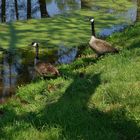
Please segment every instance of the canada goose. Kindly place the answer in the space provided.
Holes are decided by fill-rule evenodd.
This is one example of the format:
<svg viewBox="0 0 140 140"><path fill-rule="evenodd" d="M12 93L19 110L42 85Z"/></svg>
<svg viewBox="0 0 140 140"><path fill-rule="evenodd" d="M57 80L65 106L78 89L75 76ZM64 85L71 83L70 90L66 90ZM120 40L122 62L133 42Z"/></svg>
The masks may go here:
<svg viewBox="0 0 140 140"><path fill-rule="evenodd" d="M52 65L50 63L42 62L39 60L39 44L36 42L32 42L31 46L32 44L33 48L34 46L36 51L36 56L34 60L34 62L35 70L42 76L59 76L60 75L58 70L56 69L58 68L56 68Z"/></svg>
<svg viewBox="0 0 140 140"><path fill-rule="evenodd" d="M97 56L99 56L103 55L107 53L118 53L119 52L118 49L112 47L111 44L103 40L96 38L94 24L94 18L91 18L90 20L91 24L92 34L91 38L89 42L90 48L96 52Z"/></svg>

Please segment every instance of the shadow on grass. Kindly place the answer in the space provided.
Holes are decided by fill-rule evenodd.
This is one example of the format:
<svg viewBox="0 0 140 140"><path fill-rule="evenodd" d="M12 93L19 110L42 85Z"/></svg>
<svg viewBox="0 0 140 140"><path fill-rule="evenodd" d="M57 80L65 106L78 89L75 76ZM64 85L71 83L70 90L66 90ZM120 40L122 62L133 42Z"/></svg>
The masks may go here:
<svg viewBox="0 0 140 140"><path fill-rule="evenodd" d="M139 49L140 47L140 41L137 41L133 43L128 47L128 50L138 49L137 48Z"/></svg>
<svg viewBox="0 0 140 140"><path fill-rule="evenodd" d="M22 123L29 124L28 127L33 126L36 130L41 132L51 128L59 128L63 131L59 135L59 139L76 140L81 139L86 140L90 140L94 139L99 140L104 139L111 140L115 140L122 139L120 140L132 139L136 139L138 134L140 130L136 123L130 120L125 117L125 108L120 108L116 110L106 112L101 111L95 107L94 103L93 104L94 107L90 108L87 104L90 102L90 98L95 94L97 88L100 86L101 82L100 77L100 73L90 76L92 75L86 75L82 78L75 76L74 77L73 81L65 91L65 93L56 101L51 102L47 102L46 106L42 110L38 110L38 112L32 112L26 113L20 116L11 110L8 111L9 115L13 116L12 119L5 119L1 126L1 130L0 134L5 138L9 138L15 132L21 132L26 129L20 125L6 133L3 130L4 127L8 126L14 122L15 119L18 124Z"/></svg>

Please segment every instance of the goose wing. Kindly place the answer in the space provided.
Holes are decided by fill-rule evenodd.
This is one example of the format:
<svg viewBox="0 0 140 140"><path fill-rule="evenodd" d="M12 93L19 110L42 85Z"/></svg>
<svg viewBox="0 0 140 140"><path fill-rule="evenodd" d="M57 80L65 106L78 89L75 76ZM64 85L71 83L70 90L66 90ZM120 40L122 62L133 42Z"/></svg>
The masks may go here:
<svg viewBox="0 0 140 140"><path fill-rule="evenodd" d="M36 70L39 74L44 75L59 75L59 73L57 69L58 68L56 68L52 65L49 63L48 63L41 62L36 65Z"/></svg>
<svg viewBox="0 0 140 140"><path fill-rule="evenodd" d="M100 47L101 49L102 54L103 53L107 53L111 52L115 53L119 52L117 51L119 50L113 47L112 46L111 44L103 40L99 39L95 40L96 45Z"/></svg>

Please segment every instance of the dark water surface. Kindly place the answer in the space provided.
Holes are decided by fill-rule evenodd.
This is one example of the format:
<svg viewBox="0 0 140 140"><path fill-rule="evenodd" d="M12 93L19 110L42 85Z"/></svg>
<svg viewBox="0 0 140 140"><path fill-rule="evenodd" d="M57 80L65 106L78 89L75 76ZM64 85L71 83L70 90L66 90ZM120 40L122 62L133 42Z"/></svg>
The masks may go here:
<svg viewBox="0 0 140 140"><path fill-rule="evenodd" d="M66 12L71 12L74 10L87 9L95 11L100 11L103 9L101 8L96 6L96 1L93 6L89 6L92 4L86 3L82 3L81 0L46 0L48 1L42 0L17 0L17 4L15 0L0 0L0 22L9 22L19 20L26 20L30 18L34 18L38 19L42 18L51 17L58 14L63 14ZM34 70L34 59L35 55L33 51L21 50L8 50L4 50L0 47L0 103L4 102L6 98L14 94L17 87L29 82L35 78L36 74ZM78 49L76 48L69 49L62 46L59 46L59 47L50 53L47 53L42 56L41 55L41 59L44 59L55 64L71 63L76 57L78 53ZM139 19L140 15L140 12L135 5L133 8L129 8L125 11L117 11L113 9L106 9L105 11L108 13L114 14L118 19L123 17L126 21L128 24L128 20L130 24L134 22ZM109 28L105 28L98 34L101 36L106 36L116 31L123 30L127 24L123 24L124 25L111 25L113 26ZM137 1L136 0L132 0L133 4L137 5Z"/></svg>

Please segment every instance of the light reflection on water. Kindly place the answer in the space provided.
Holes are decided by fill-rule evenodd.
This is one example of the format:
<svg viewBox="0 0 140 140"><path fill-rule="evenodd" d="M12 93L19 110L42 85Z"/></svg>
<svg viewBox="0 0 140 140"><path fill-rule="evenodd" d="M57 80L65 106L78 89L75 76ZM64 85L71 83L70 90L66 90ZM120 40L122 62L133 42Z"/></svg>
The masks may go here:
<svg viewBox="0 0 140 140"><path fill-rule="evenodd" d="M61 47L58 51L58 57L59 55L57 62L57 63L62 64L67 64L72 62L73 60L74 62L75 57L76 59L77 51L79 49L75 48L68 49L65 47Z"/></svg>
<svg viewBox="0 0 140 140"><path fill-rule="evenodd" d="M76 0L72 2L70 3L72 4L67 4L66 1L61 1L61 0L58 2L55 1L57 0L52 0L49 4L48 2L46 6L48 11L48 12L50 16L53 16L57 14L61 14L67 11L76 10L81 9L81 1L80 0Z"/></svg>

